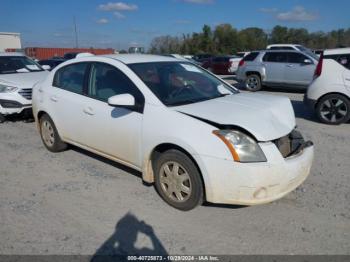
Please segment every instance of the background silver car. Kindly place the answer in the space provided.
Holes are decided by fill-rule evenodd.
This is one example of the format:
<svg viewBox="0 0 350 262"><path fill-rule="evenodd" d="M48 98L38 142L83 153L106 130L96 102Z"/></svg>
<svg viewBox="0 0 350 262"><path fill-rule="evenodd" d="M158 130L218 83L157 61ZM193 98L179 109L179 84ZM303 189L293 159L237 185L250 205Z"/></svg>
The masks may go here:
<svg viewBox="0 0 350 262"><path fill-rule="evenodd" d="M252 52L241 60L237 72L237 79L243 82L247 90L252 91L257 91L261 89L263 85L269 86L298 87L306 89L313 78L314 71L318 62L318 57L309 55L309 54L299 51L293 50L265 50L263 51L256 51Z"/></svg>

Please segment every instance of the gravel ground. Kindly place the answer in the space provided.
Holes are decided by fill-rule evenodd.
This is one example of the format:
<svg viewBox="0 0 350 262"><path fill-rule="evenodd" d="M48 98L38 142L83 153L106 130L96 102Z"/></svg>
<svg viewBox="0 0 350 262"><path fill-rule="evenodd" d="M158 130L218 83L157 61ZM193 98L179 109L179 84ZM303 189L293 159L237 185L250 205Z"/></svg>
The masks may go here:
<svg viewBox="0 0 350 262"><path fill-rule="evenodd" d="M42 144L34 123L25 123L21 121L9 122L0 125L0 254L100 254L117 252L187 254L350 254L350 148L349 144L350 124L338 126L327 126L316 122L312 114L302 103L303 94L263 91L275 95L287 95L292 101L296 114L298 126L305 136L315 142L315 159L311 174L302 186L282 199L273 203L261 206L245 207L206 205L189 212L178 211L165 204L156 193L153 187L142 185L139 173L76 148L57 154L49 153Z"/></svg>

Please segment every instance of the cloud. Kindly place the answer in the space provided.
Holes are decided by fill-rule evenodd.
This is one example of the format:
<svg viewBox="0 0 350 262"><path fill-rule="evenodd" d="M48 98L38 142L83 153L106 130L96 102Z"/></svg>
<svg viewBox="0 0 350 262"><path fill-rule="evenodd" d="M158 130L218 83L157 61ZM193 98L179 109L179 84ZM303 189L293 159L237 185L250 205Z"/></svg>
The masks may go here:
<svg viewBox="0 0 350 262"><path fill-rule="evenodd" d="M61 33L54 33L53 36L58 37L62 37L64 35Z"/></svg>
<svg viewBox="0 0 350 262"><path fill-rule="evenodd" d="M259 11L265 13L274 13L278 11L278 9L276 8L260 8Z"/></svg>
<svg viewBox="0 0 350 262"><path fill-rule="evenodd" d="M114 2L110 2L106 4L102 4L98 6L98 9L104 11L134 11L138 9L138 6L134 4L129 4L121 2L117 2L113 3Z"/></svg>
<svg viewBox="0 0 350 262"><path fill-rule="evenodd" d="M313 21L317 19L318 17L318 15L317 14L306 11L304 7L300 6L296 6L291 10L287 12L281 12L277 14L276 15L276 19L280 21L290 22L309 21Z"/></svg>
<svg viewBox="0 0 350 262"><path fill-rule="evenodd" d="M182 0L182 2L190 3L195 4L213 4L214 2L214 0Z"/></svg>
<svg viewBox="0 0 350 262"><path fill-rule="evenodd" d="M109 22L108 19L104 18L102 18L98 20L97 19L96 23L101 24L107 24Z"/></svg>
<svg viewBox="0 0 350 262"><path fill-rule="evenodd" d="M112 14L118 19L124 19L126 16L120 12L116 11Z"/></svg>

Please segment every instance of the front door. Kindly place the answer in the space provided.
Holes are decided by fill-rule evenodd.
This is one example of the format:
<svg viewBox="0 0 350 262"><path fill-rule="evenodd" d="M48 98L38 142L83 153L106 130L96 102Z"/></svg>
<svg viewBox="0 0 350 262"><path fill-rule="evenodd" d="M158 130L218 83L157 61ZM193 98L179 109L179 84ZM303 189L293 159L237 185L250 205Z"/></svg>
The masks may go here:
<svg viewBox="0 0 350 262"><path fill-rule="evenodd" d="M144 98L142 94L129 78L122 72L114 66L104 63L96 62L91 65L88 84L87 97L88 102L84 105L82 120L84 128L84 144L93 149L109 156L116 158L126 164L130 164L134 166L141 167L142 163L141 156L141 136L143 117L143 112ZM137 105L139 105L138 109L130 109L112 106L108 105L108 98L117 95L126 93L133 95Z"/></svg>
<svg viewBox="0 0 350 262"><path fill-rule="evenodd" d="M285 80L287 84L293 85L308 86L311 82L313 79L314 72L316 67L315 63L308 57L303 54L294 52L290 52L289 54L288 52L288 62L286 65L285 76ZM305 60L308 60L312 63L305 63Z"/></svg>

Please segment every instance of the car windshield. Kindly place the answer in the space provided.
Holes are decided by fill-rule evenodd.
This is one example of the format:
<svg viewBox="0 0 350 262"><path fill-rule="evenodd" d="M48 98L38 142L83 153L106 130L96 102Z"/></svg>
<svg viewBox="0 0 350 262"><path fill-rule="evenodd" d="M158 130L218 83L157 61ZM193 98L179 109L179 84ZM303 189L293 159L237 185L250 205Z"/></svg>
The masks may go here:
<svg viewBox="0 0 350 262"><path fill-rule="evenodd" d="M310 56L316 60L319 60L319 57L309 49L303 46L296 46L299 50L305 53Z"/></svg>
<svg viewBox="0 0 350 262"><path fill-rule="evenodd" d="M0 57L0 74L24 73L33 72L43 71L42 67L40 65L29 58L24 56L2 56L4 57Z"/></svg>
<svg viewBox="0 0 350 262"><path fill-rule="evenodd" d="M129 66L142 80L161 101L167 106L173 106L189 104L234 94L239 92L238 91L194 64L183 62L155 62L151 63L130 64Z"/></svg>

